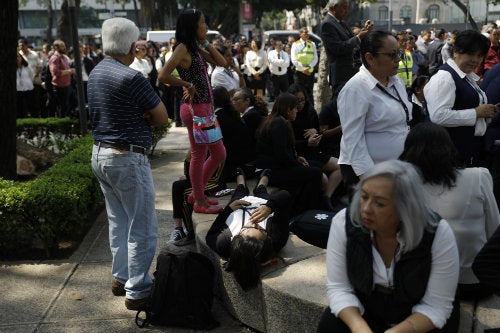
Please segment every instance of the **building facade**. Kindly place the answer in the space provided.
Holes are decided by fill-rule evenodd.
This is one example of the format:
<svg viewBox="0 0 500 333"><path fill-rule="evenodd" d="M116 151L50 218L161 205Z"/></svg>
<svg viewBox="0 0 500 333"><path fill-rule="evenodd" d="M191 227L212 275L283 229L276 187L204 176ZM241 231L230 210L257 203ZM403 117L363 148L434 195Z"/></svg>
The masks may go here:
<svg viewBox="0 0 500 333"><path fill-rule="evenodd" d="M392 21L393 25L418 24L426 25L431 24L454 24L465 23L465 14L452 1L434 0L379 0L375 3L364 2L363 6L363 16L367 19L373 20L376 26L383 26L388 24L391 8L392 10ZM484 0L461 0L469 9L471 15L479 26L482 26L486 21L493 22L500 19L500 6L495 6Z"/></svg>

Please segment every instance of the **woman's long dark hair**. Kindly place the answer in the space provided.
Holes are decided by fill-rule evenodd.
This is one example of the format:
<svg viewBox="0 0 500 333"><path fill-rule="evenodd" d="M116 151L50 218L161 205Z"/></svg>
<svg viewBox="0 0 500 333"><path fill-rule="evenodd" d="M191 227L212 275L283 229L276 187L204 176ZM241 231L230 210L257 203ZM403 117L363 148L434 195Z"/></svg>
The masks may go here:
<svg viewBox="0 0 500 333"><path fill-rule="evenodd" d="M280 116L284 117L286 120L286 113L293 108L297 106L297 98L291 93L286 92L280 94L276 99L271 112L262 123L258 130L258 134L263 134L268 130L269 126L274 119ZM293 131L291 131L292 137L293 139ZM288 127L291 129L291 126Z"/></svg>
<svg viewBox="0 0 500 333"><path fill-rule="evenodd" d="M198 50L197 36L198 22L200 18L203 14L199 9L185 9L179 14L176 25L176 30L175 37L177 42L174 48L180 43L183 43L186 47L191 53L196 53Z"/></svg>
<svg viewBox="0 0 500 333"><path fill-rule="evenodd" d="M418 123L413 129L411 129L405 141L404 150L400 157L401 160L411 163L419 168L426 183L440 185L444 185L450 188L455 186L457 174L458 170L462 168L460 161L458 152L445 128L429 122Z"/></svg>
<svg viewBox="0 0 500 333"><path fill-rule="evenodd" d="M270 260L274 254L271 238L268 235L265 239L261 239L253 237L246 237L242 235L236 235L233 239L231 245L231 253L227 264L226 271L233 273L237 282L245 292L258 286L260 275L260 268L262 264Z"/></svg>
<svg viewBox="0 0 500 333"><path fill-rule="evenodd" d="M213 88L214 108L221 108L232 117L241 121L240 116L238 112L233 106L231 102L231 98L229 93L225 87L221 86L217 86Z"/></svg>

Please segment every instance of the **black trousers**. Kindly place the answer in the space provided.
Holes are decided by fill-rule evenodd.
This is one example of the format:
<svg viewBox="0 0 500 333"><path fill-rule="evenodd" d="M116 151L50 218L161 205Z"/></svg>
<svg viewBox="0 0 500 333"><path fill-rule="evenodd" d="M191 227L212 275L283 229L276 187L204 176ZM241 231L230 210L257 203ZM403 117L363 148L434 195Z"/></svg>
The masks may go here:
<svg viewBox="0 0 500 333"><path fill-rule="evenodd" d="M187 230L190 235L194 235L194 230L192 218L193 206L187 202L187 196L192 193L192 189L191 182L187 179L179 180L173 182L172 187L172 195L173 213L173 217L176 218L182 219Z"/></svg>
<svg viewBox="0 0 500 333"><path fill-rule="evenodd" d="M330 307L327 307L324 312L321 318L317 329L317 333L349 333L351 332L347 325L339 318L332 313ZM435 329L429 332L431 333L454 333L458 332L460 317L460 302L456 297L453 303L453 310L444 327L440 329ZM380 322L380 318L370 313L369 309L365 309L364 318L374 333L382 333L391 327Z"/></svg>
<svg viewBox="0 0 500 333"><path fill-rule="evenodd" d="M359 182L359 178L355 173L351 165L339 164L342 176L343 182L343 183L350 199L354 193L354 189L358 182Z"/></svg>
<svg viewBox="0 0 500 333"><path fill-rule="evenodd" d="M16 118L25 118L29 116L33 116L32 111L33 113L34 97L34 90L28 90L26 91L17 91L17 107Z"/></svg>
<svg viewBox="0 0 500 333"><path fill-rule="evenodd" d="M312 104L314 100L313 97L313 90L315 75L314 77L314 72L309 75L303 74L303 73L299 71L295 71L295 83L300 85L304 87L308 95L308 99Z"/></svg>
<svg viewBox="0 0 500 333"><path fill-rule="evenodd" d="M55 94L57 106L57 116L61 117L65 117L69 116L69 106L70 90L71 86L66 86L68 87L55 87Z"/></svg>
<svg viewBox="0 0 500 333"><path fill-rule="evenodd" d="M280 94L287 91L289 86L288 78L287 74L281 75L277 75L271 74L271 83L272 81L274 91L273 92L275 99Z"/></svg>
<svg viewBox="0 0 500 333"><path fill-rule="evenodd" d="M292 197L292 217L311 209L320 209L324 208L322 205L322 172L320 168L312 166L307 167L300 165L282 169L272 169L272 174L270 180L270 185L275 186L288 191Z"/></svg>

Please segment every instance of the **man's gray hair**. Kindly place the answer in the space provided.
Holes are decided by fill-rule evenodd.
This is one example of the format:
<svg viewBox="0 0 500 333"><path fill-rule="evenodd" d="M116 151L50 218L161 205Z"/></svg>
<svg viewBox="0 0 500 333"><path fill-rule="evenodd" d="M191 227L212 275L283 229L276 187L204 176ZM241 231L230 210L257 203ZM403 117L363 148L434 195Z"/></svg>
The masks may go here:
<svg viewBox="0 0 500 333"><path fill-rule="evenodd" d="M348 0L329 0L326 6L326 7L328 10L332 9L334 5L339 5L345 2L350 1Z"/></svg>
<svg viewBox="0 0 500 333"><path fill-rule="evenodd" d="M392 198L400 218L400 234L406 243L403 252L408 252L417 247L423 237L424 229L429 228L434 225L434 221L430 218L430 211L426 205L422 179L415 167L410 163L397 160L390 160L375 165L374 167L364 174L363 179L358 183L350 205L350 218L354 226L363 228L360 203L362 188L363 184L368 180L377 177L385 177L393 181L393 189Z"/></svg>
<svg viewBox="0 0 500 333"><path fill-rule="evenodd" d="M140 31L134 22L126 18L116 17L104 21L102 27L102 49L105 54L122 55L127 55L129 52L132 44L137 41L140 35Z"/></svg>

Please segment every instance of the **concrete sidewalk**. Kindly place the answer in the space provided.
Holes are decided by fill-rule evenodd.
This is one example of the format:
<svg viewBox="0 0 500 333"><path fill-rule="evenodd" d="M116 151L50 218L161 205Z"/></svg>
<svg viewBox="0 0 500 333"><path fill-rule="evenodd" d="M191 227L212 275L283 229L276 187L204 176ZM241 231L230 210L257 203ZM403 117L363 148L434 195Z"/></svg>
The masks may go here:
<svg viewBox="0 0 500 333"><path fill-rule="evenodd" d="M16 333L25 332L48 332L53 333L94 332L166 332L179 333L194 332L194 330L149 327L145 329L139 329L135 324L135 312L127 310L124 305L124 297L114 297L111 292L111 256L109 247L106 214L102 211L76 252L67 260L31 262L0 262L0 332ZM171 196L171 184L183 174L183 159L189 147L186 128L178 128L172 127L165 139L160 141L151 160L156 191L156 206L158 214L159 236L157 251L168 241L173 228ZM211 331L218 333L251 332L227 314L217 299L213 309L216 319L222 323L220 327ZM156 260L154 260L150 271L153 272Z"/></svg>

